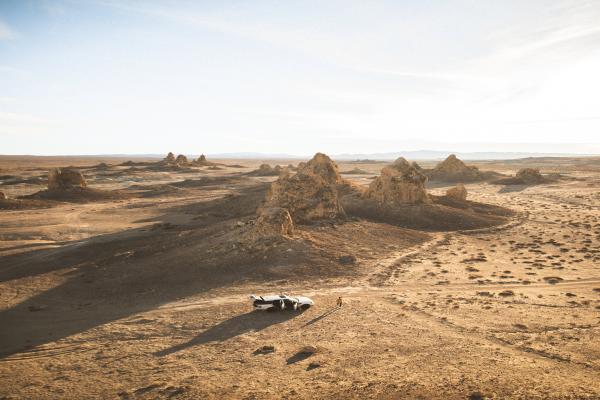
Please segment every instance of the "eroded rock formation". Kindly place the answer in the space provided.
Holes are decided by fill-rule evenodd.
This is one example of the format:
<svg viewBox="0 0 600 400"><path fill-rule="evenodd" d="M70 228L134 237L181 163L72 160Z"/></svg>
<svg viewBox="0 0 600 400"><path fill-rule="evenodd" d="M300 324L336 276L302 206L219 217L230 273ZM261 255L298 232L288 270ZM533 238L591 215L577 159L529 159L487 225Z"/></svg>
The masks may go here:
<svg viewBox="0 0 600 400"><path fill-rule="evenodd" d="M451 154L443 161L438 164L434 169L430 170L427 174L430 180L449 182L470 182L484 179L485 177L483 173L476 167L467 165L453 154Z"/></svg>
<svg viewBox="0 0 600 400"><path fill-rule="evenodd" d="M283 170L282 166L276 165L275 167L271 167L269 164L263 163L265 164L261 164L257 170L251 172L250 175L257 176L279 176Z"/></svg>
<svg viewBox="0 0 600 400"><path fill-rule="evenodd" d="M274 207L279 207L287 209L294 222L301 223L306 223L314 220L335 218L345 214L340 204L336 185L343 182L336 164L326 154L318 153L310 161L298 167L297 173L292 175L286 170L272 185L265 203L265 208Z"/></svg>
<svg viewBox="0 0 600 400"><path fill-rule="evenodd" d="M169 152L165 158L162 160L165 161L167 163L174 163L175 161L175 157L173 153L171 152Z"/></svg>
<svg viewBox="0 0 600 400"><path fill-rule="evenodd" d="M462 184L458 184L457 186L450 188L446 191L446 196L454 199L463 201L467 199L467 191L464 185Z"/></svg>
<svg viewBox="0 0 600 400"><path fill-rule="evenodd" d="M414 160L411 164L415 169L419 171L423 171L423 168L416 162Z"/></svg>
<svg viewBox="0 0 600 400"><path fill-rule="evenodd" d="M534 185L551 182L555 180L544 176L540 173L539 169L533 168L523 168L518 171L515 176L496 180L491 183L505 185Z"/></svg>
<svg viewBox="0 0 600 400"><path fill-rule="evenodd" d="M74 188L82 188L87 187L87 183L84 177L81 172L75 169L71 168L54 168L49 171L48 176L48 190L66 190Z"/></svg>
<svg viewBox="0 0 600 400"><path fill-rule="evenodd" d="M186 156L182 154L179 154L175 160L175 163L179 165L186 165L188 164L188 160Z"/></svg>
<svg viewBox="0 0 600 400"><path fill-rule="evenodd" d="M195 165L202 166L214 166L219 164L216 164L216 163L208 161L205 155L203 154L201 154L194 162Z"/></svg>
<svg viewBox="0 0 600 400"><path fill-rule="evenodd" d="M314 157L308 163L300 163L298 167L298 173L302 172L304 174L311 174L319 177L330 184L339 184L343 182L337 164L326 155L322 153L316 153Z"/></svg>
<svg viewBox="0 0 600 400"><path fill-rule="evenodd" d="M524 168L519 170L516 174L515 179L522 181L523 184L537 184L545 182L546 180L540 173L539 169L533 168Z"/></svg>
<svg viewBox="0 0 600 400"><path fill-rule="evenodd" d="M263 236L279 236L277 235L289 236L293 235L294 229L292 218L288 210L280 207L268 207L262 208L253 228L253 233Z"/></svg>
<svg viewBox="0 0 600 400"><path fill-rule="evenodd" d="M430 200L425 188L427 177L405 159L400 157L392 164L383 168L380 175L370 184L368 190L363 194L363 198L372 199L385 204L405 204L428 203Z"/></svg>

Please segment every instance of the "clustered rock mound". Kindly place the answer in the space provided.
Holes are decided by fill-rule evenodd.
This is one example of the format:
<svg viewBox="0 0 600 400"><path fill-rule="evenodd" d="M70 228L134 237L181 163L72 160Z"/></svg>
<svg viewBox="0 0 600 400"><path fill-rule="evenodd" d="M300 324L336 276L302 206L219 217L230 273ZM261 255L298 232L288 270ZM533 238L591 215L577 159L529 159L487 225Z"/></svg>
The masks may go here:
<svg viewBox="0 0 600 400"><path fill-rule="evenodd" d="M194 161L194 164L200 166L216 166L217 164L213 162L208 161L205 155L203 154L201 154L198 158L198 159Z"/></svg>
<svg viewBox="0 0 600 400"><path fill-rule="evenodd" d="M337 185L344 182L341 177L337 165L326 154L318 153L307 163L301 163L296 174L292 175L286 170L272 185L265 202L263 209L274 207L286 208L294 222L301 223L308 223L315 220L336 218L345 215L339 202Z"/></svg>
<svg viewBox="0 0 600 400"><path fill-rule="evenodd" d="M89 187L86 180L81 172L74 168L66 167L68 168L53 168L48 172L47 189L29 195L19 196L18 199L25 201L21 206L26 207L51 206L51 203L36 203L29 200L38 200L43 201L48 200L70 202L82 202L99 201L124 198L128 196L120 191L108 191Z"/></svg>
<svg viewBox="0 0 600 400"><path fill-rule="evenodd" d="M260 165L258 169L249 173L249 175L256 176L279 176L283 171L285 169L278 165L274 167L272 167L268 164L265 163Z"/></svg>
<svg viewBox="0 0 600 400"><path fill-rule="evenodd" d="M508 185L535 185L550 182L553 180L543 176L538 169L534 168L523 168L518 171L514 177L511 177L494 181L493 183L497 184Z"/></svg>
<svg viewBox="0 0 600 400"><path fill-rule="evenodd" d="M392 164L383 168L380 175L369 186L363 197L367 199L373 199L380 203L389 205L400 204L406 204L429 203L430 199L426 191L425 185L427 177L413 165L411 165L405 158L400 157Z"/></svg>
<svg viewBox="0 0 600 400"><path fill-rule="evenodd" d="M108 164L104 162L100 162L102 163L97 164L94 168L98 170L105 170L110 169L111 166Z"/></svg>
<svg viewBox="0 0 600 400"><path fill-rule="evenodd" d="M433 181L450 182L472 182L486 179L487 175L474 166L469 166L459 159L454 154L450 154L445 160L441 162L433 169L427 171L426 173L429 179Z"/></svg>
<svg viewBox="0 0 600 400"><path fill-rule="evenodd" d="M368 188L363 192L352 187L342 196L340 201L347 215L414 229L456 230L461 229L474 229L497 225L504 222L507 216L511 215L511 211L500 207L466 201L466 189L461 185L450 190L447 196L439 196L428 194L425 185L427 181L427 177L421 169L414 163L410 163L403 158L399 158L394 163L383 168L380 175L372 181Z"/></svg>
<svg viewBox="0 0 600 400"><path fill-rule="evenodd" d="M545 182L545 178L540 173L539 169L531 168L523 168L518 171L515 177L520 180L527 184L536 184Z"/></svg>
<svg viewBox="0 0 600 400"><path fill-rule="evenodd" d="M326 154L318 153L308 163L299 163L297 173L293 174L286 169L272 185L263 204L258 210L258 216L251 228L244 233L245 237L251 239L251 246L257 249L257 243L271 243L276 236L280 241L291 235L297 225L313 223L320 220L331 220L349 216L387 223L409 228L450 230L463 229L472 229L496 225L505 221L507 216L512 215L511 211L500 207L466 201L466 189L461 185L448 191L447 196L428 195L425 185L427 181L426 175L415 165L402 158L383 168L380 175L365 189L354 186L342 178L336 164Z"/></svg>
<svg viewBox="0 0 600 400"><path fill-rule="evenodd" d="M463 184L459 184L456 186L451 188L446 191L446 197L448 197L454 199L463 201L467 199L467 191L464 185Z"/></svg>
<svg viewBox="0 0 600 400"><path fill-rule="evenodd" d="M186 156L181 154L180 155L179 154L175 160L175 164L176 163L180 165L186 165L188 164L188 160Z"/></svg>
<svg viewBox="0 0 600 400"><path fill-rule="evenodd" d="M164 162L169 163L175 163L175 157L173 153L171 152L169 152L165 158L163 160Z"/></svg>
<svg viewBox="0 0 600 400"><path fill-rule="evenodd" d="M48 190L67 190L75 188L83 188L87 187L87 183L84 177L81 172L75 169L71 168L54 168L49 171L48 176Z"/></svg>
<svg viewBox="0 0 600 400"><path fill-rule="evenodd" d="M191 164L187 157L185 155L181 154L179 154L176 158L175 155L171 152L169 152L165 158L158 163L158 165L160 165L170 167L177 167L175 168L188 166Z"/></svg>
<svg viewBox="0 0 600 400"><path fill-rule="evenodd" d="M185 155L181 154L175 157L173 153L169 152L166 157L159 162L154 165L155 168L159 169L178 170L186 172L191 172L195 171L190 167L202 167L206 166L211 167L216 167L221 164L216 163L208 161L205 155L201 154L196 160L189 160ZM220 168L212 168L215 169L222 169Z"/></svg>

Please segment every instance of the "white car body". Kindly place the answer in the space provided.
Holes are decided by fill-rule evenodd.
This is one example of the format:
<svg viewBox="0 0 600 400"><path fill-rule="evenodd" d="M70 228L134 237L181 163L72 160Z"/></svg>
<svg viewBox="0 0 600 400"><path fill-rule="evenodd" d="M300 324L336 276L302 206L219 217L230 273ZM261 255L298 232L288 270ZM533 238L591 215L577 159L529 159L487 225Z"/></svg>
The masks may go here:
<svg viewBox="0 0 600 400"><path fill-rule="evenodd" d="M302 310L307 309L315 303L310 298L302 296L291 296L283 294L281 295L275 295L261 296L251 295L250 297L253 303L253 307L258 310L286 310L284 309Z"/></svg>

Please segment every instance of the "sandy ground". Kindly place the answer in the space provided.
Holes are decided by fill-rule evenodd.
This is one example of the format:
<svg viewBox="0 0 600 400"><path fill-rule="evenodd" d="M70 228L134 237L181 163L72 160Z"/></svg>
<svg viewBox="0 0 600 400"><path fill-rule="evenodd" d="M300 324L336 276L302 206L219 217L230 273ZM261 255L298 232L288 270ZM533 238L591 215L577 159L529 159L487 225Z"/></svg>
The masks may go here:
<svg viewBox="0 0 600 400"><path fill-rule="evenodd" d="M90 398L153 399L377 398L468 399L490 398L545 399L600 399L600 169L556 162L553 169L577 178L538 186L505 188L484 183L466 185L472 200L504 206L517 212L504 226L461 232L417 232L354 220L332 227L299 227L296 240L257 260L231 249L221 257L217 237L247 217L229 210L219 200L273 177L203 186L162 195L83 204L63 203L47 209L0 211L0 399ZM246 166L190 174L146 173L112 180L90 178L93 187L122 189L133 184L157 184L207 176L220 177L253 170L261 161L225 161ZM282 293L309 295L316 305L305 312L254 313L247 295ZM51 164L22 160L18 165L4 159L2 174L34 176ZM43 187L32 183L0 186L8 195L29 194ZM495 162L480 166L502 172L514 172L520 164ZM356 265L339 265L339 254L356 255ZM368 184L370 175L346 175L358 184ZM384 164L362 164L358 167L374 174ZM352 170L357 164L341 163L340 170ZM262 346L274 346L274 352L260 353ZM433 185L432 193L444 191L443 185ZM202 208L216 200L215 208ZM343 307L334 305L341 295Z"/></svg>

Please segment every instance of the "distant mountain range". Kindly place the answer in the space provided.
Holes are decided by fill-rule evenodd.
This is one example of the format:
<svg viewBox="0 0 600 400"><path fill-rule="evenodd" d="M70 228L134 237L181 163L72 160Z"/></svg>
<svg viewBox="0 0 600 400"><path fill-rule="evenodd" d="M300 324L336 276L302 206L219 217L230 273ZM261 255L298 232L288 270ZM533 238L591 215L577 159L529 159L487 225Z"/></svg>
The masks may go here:
<svg viewBox="0 0 600 400"><path fill-rule="evenodd" d="M393 160L399 157L404 157L411 160L439 160L444 159L450 154L454 154L461 159L468 160L501 160L516 159L532 157L575 157L600 156L591 154L551 153L513 152L460 152L425 150L418 150L416 151L407 151L380 153L353 153L329 154L332 159L339 160ZM253 153L219 153L217 154L208 154L207 157L221 159L308 159L313 155L306 155L304 156L285 154Z"/></svg>
<svg viewBox="0 0 600 400"><path fill-rule="evenodd" d="M328 154L332 159L349 161L358 160L394 160L399 157L403 157L412 160L441 160L446 158L450 154L454 154L459 158L465 160L512 160L526 158L555 157L600 157L600 154L553 153L517 152L460 152L429 150L417 150L415 151L404 151L380 153L354 153ZM284 159L297 160L306 160L311 158L313 154L307 155L297 155L281 153L237 152L232 152L228 153L207 153L206 156L210 159L243 159L266 160L280 160ZM164 158L166 154L97 154L95 155L62 155L57 157L93 157L98 158L111 157L125 159L145 158L160 159ZM185 154L189 158L197 158L200 154ZM7 157L20 157L16 155Z"/></svg>

